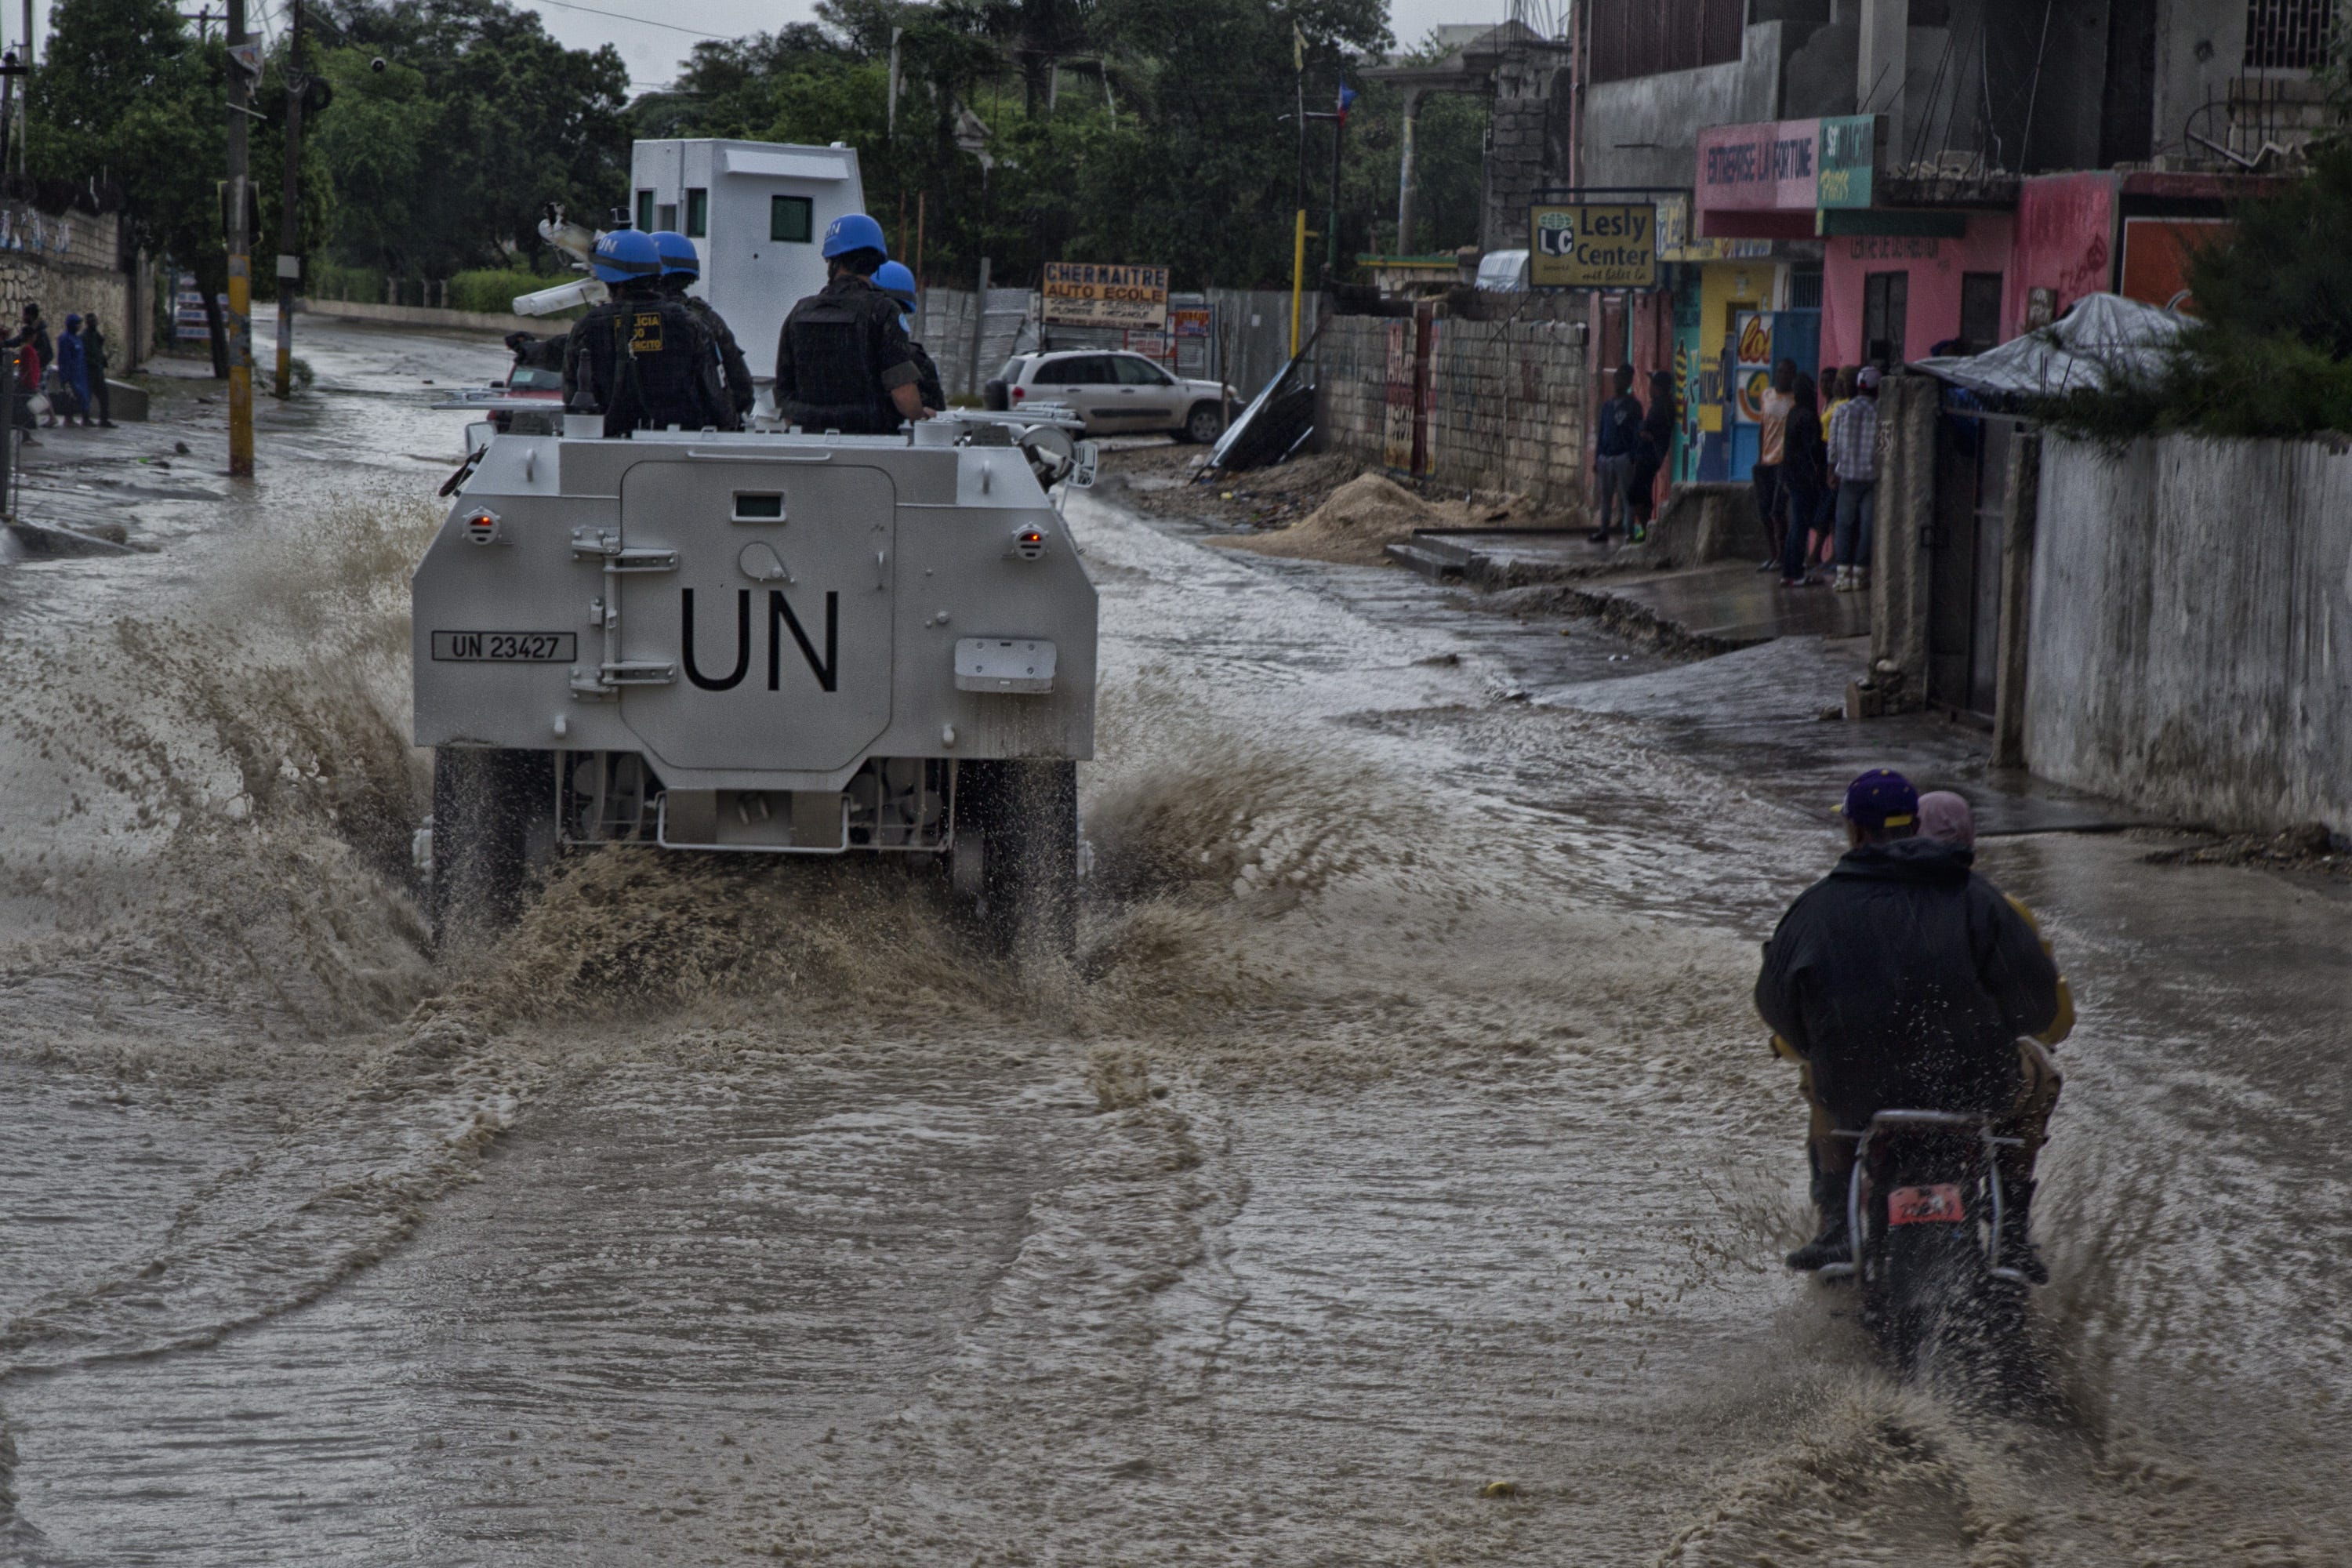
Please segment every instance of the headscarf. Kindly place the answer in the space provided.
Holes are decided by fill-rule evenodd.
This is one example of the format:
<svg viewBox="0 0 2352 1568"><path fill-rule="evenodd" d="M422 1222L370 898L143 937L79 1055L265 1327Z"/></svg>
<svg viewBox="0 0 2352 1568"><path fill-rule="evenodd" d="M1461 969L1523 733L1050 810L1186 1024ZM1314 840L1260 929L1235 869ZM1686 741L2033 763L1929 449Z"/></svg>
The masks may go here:
<svg viewBox="0 0 2352 1568"><path fill-rule="evenodd" d="M1917 804L1918 829L1920 836L1972 849L1976 839L1976 829L1970 806L1965 798L1954 792L1937 791L1919 795Z"/></svg>

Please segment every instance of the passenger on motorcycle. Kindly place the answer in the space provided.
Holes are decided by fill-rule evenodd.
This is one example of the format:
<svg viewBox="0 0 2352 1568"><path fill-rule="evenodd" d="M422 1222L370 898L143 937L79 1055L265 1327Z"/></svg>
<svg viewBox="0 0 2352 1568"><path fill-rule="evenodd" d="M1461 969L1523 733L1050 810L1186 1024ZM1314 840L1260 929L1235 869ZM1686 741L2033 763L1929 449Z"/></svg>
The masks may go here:
<svg viewBox="0 0 2352 1568"><path fill-rule="evenodd" d="M2019 1141L2000 1152L2004 1206L2001 1253L2038 1283L2047 1275L2029 1239L2032 1170L2060 1086L2048 1056L2020 1037L2051 1031L2060 1016L2064 986L2030 918L1972 868L1972 847L1917 835L1918 795L1901 774L1880 768L1853 781L1842 808L1850 848L1832 872L1794 901L1766 946L1754 998L1781 1052L1801 1063L1801 1089L1811 1109L1808 1148L1820 1233L1786 1259L1791 1268L1814 1269L1852 1259L1845 1194L1857 1145L1838 1131L1860 1131L1878 1110L1903 1108L1991 1113L1997 1135Z"/></svg>

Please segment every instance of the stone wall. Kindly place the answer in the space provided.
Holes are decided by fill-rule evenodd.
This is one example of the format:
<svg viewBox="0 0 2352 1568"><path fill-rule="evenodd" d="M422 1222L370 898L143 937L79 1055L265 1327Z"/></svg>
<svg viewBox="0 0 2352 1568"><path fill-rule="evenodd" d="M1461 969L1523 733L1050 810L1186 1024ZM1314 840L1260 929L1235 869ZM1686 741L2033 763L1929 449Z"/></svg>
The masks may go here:
<svg viewBox="0 0 2352 1568"><path fill-rule="evenodd" d="M2314 821L2352 833L2352 454L2317 443L2221 441L2181 437L2140 441L2118 455L2050 437L2043 443L2033 551L2023 725L2025 761L2036 773L2196 821L2237 830L2269 831Z"/></svg>
<svg viewBox="0 0 2352 1568"><path fill-rule="evenodd" d="M1559 320L1493 321L1444 319L1434 323L1424 407L1426 476L1444 485L1518 492L1549 509L1574 510L1585 506L1588 422L1583 323ZM1326 447L1356 454L1371 465L1404 468L1412 407L1413 322L1395 318L1339 316L1326 323L1320 346L1320 421Z"/></svg>
<svg viewBox="0 0 2352 1568"><path fill-rule="evenodd" d="M0 311L13 330L26 301L38 302L53 333L60 330L68 312L98 316L107 339L110 374L121 375L134 366L151 348L152 329L142 308L146 299L133 273L121 269L118 215L73 212L56 217L14 203L0 207Z"/></svg>

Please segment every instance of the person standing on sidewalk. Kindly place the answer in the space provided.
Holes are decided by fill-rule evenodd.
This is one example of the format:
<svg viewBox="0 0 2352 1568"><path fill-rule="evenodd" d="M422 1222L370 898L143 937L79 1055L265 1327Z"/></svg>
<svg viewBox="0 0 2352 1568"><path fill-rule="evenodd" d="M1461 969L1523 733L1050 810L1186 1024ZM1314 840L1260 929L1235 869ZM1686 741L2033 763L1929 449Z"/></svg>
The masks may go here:
<svg viewBox="0 0 2352 1568"><path fill-rule="evenodd" d="M56 340L60 391L64 405L62 411L65 424L90 425L88 376L81 330L82 318L77 313L68 314L63 331Z"/></svg>
<svg viewBox="0 0 2352 1568"><path fill-rule="evenodd" d="M110 416L110 396L106 379L109 367L108 352L100 320L93 312L83 319L82 338L87 372L100 426L112 428L115 425Z"/></svg>
<svg viewBox="0 0 2352 1568"><path fill-rule="evenodd" d="M1760 400L1759 453L1752 470L1752 480L1759 515L1768 541L1768 556L1758 571L1769 571L1780 565L1784 535L1782 480L1787 416L1794 405L1792 391L1797 373L1794 362L1784 357L1775 366L1770 387Z"/></svg>
<svg viewBox="0 0 2352 1568"><path fill-rule="evenodd" d="M1855 374L1853 396L1840 408L1829 434L1828 446L1832 480L1836 491L1835 531L1837 569L1833 587L1840 592L1867 591L1874 508L1879 412L1875 402L1881 377L1876 366L1864 366Z"/></svg>
<svg viewBox="0 0 2352 1568"><path fill-rule="evenodd" d="M1612 374L1616 395L1602 404L1597 420L1594 447L1598 490L1595 509L1597 527L1590 537L1593 543L1606 543L1617 519L1622 515L1629 538L1632 526L1627 506L1635 451L1644 414L1640 401L1632 395L1634 373L1631 364L1620 364Z"/></svg>
<svg viewBox="0 0 2352 1568"><path fill-rule="evenodd" d="M1672 374L1664 370L1653 371L1649 383L1650 406L1638 432L1628 492L1629 521L1628 540L1633 542L1645 542L1654 510L1656 479L1671 451L1678 416Z"/></svg>
<svg viewBox="0 0 2352 1568"><path fill-rule="evenodd" d="M1811 377L1799 374L1792 387L1792 406L1786 424L1782 480L1787 496L1787 525L1781 557L1782 586L1795 588L1812 583L1807 565L1808 543L1826 481L1826 447L1817 409L1817 395Z"/></svg>

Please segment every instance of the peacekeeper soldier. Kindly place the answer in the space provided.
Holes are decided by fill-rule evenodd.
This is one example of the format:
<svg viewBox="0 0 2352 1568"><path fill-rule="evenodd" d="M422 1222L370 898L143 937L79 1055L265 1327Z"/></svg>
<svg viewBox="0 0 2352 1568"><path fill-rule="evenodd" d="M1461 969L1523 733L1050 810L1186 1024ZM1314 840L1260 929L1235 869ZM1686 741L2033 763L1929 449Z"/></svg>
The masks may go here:
<svg viewBox="0 0 2352 1568"><path fill-rule="evenodd" d="M746 359L723 317L705 300L688 293L688 287L699 279L699 258L691 239L677 231L656 231L652 235L662 267L661 288L663 294L691 311L713 341L719 361L725 388L736 419L720 428L738 429L750 416L755 402L755 387Z"/></svg>
<svg viewBox="0 0 2352 1568"><path fill-rule="evenodd" d="M944 410L947 405L938 369L921 343L912 340L913 315L917 303L916 279L909 268L896 260L886 262L875 274L876 286L898 304L900 328L908 334L909 349L920 374L918 385L923 408L935 413Z"/></svg>
<svg viewBox="0 0 2352 1568"><path fill-rule="evenodd" d="M718 380L718 359L710 340L690 311L659 293L660 263L652 237L632 228L606 233L596 244L591 268L616 295L574 323L567 349L567 363L576 370L576 389L567 395L567 409L603 414L604 437L627 437L635 428L719 428L731 426L732 415Z"/></svg>
<svg viewBox="0 0 2352 1568"><path fill-rule="evenodd" d="M787 422L809 431L891 435L904 420L927 418L919 390L920 374L900 324L897 303L874 286L873 276L887 259L886 243L878 223L858 212L838 218L827 228L822 247L830 279L823 291L797 301L780 331L775 383L777 405Z"/></svg>

